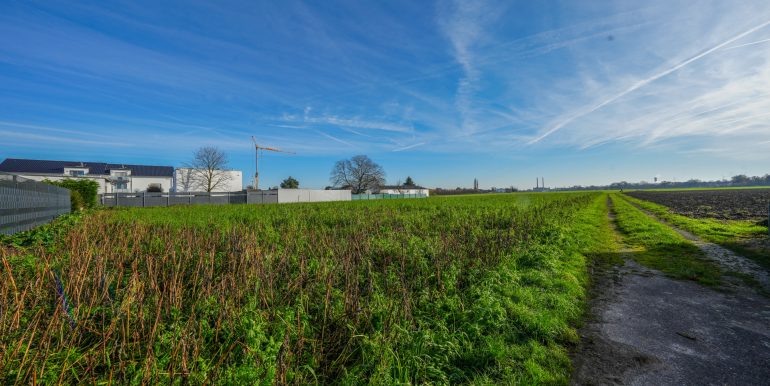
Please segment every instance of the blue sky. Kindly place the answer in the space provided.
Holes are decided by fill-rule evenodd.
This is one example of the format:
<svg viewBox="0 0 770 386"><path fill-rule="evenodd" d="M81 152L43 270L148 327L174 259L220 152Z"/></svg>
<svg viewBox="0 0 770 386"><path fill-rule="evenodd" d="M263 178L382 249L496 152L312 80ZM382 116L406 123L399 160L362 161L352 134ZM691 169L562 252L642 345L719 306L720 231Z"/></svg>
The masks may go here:
<svg viewBox="0 0 770 386"><path fill-rule="evenodd" d="M252 134L262 143L292 151L297 155L265 154L260 169L262 186L275 184L290 174L307 187L325 187L334 161L364 153L385 167L390 183L412 176L417 183L432 187L471 186L474 176L484 186L531 188L537 176L544 176L549 186L661 179L715 178L770 172L770 5L765 1L355 1L67 2L3 1L0 11L0 158L10 157L140 163L181 166L199 146L214 145L228 152L232 167L253 175Z"/></svg>

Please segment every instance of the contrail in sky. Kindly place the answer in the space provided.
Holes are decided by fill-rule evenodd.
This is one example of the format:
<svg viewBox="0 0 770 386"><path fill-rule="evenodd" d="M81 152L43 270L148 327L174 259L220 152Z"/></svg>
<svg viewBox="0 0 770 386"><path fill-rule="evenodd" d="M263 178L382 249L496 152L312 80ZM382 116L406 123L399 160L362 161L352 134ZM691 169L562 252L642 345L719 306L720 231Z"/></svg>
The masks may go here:
<svg viewBox="0 0 770 386"><path fill-rule="evenodd" d="M654 81L670 74L740 39L770 24L770 20L768 20L713 47L674 66L668 69L643 80L639 81L625 90L598 104L586 110L573 115L555 125L544 133L536 138L528 142L530 145L538 142L564 127L568 124L579 118L592 113L638 89Z"/></svg>

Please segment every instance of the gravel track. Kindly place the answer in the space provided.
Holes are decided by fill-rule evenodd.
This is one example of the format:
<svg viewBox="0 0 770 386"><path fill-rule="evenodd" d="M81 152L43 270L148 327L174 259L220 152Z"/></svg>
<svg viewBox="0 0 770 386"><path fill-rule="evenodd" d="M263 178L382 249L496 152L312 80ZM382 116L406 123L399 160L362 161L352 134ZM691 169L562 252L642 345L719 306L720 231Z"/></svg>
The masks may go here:
<svg viewBox="0 0 770 386"><path fill-rule="evenodd" d="M750 288L739 285L731 287L729 291L702 286L694 282L671 279L660 272L642 266L632 261L632 249L618 252L625 261L625 265L595 270L589 321L580 329L581 343L573 355L573 385L750 385L767 384L770 375L770 300Z"/></svg>
<svg viewBox="0 0 770 386"><path fill-rule="evenodd" d="M721 246L704 240L693 234L677 227L660 218L654 214L640 207L633 202L627 201L635 207L657 221L669 227L700 248L705 254L707 258L717 263L725 270L736 272L749 276L756 280L765 291L770 292L770 274L755 262Z"/></svg>

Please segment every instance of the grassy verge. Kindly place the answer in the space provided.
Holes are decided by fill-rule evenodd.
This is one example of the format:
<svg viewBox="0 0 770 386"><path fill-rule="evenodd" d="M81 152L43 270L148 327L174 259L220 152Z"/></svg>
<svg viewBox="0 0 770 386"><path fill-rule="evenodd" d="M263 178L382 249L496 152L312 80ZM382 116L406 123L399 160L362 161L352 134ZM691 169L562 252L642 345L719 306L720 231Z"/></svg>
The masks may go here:
<svg viewBox="0 0 770 386"><path fill-rule="evenodd" d="M589 258L589 263L593 266L599 266L606 268L615 265L623 264L623 259L619 252L620 248L620 241L611 223L609 216L609 195L603 192L593 204L584 210L581 220L576 223L572 231L578 239L584 240L585 244L582 249L584 255Z"/></svg>
<svg viewBox="0 0 770 386"><path fill-rule="evenodd" d="M0 298L5 300L0 317L0 383L106 383L255 384L278 383L390 384L457 383L484 384L566 384L571 368L566 348L579 339L574 328L582 316L587 281L587 255L607 253L605 195L594 193L565 193L331 203L252 206L243 205L121 209L94 213L54 240L51 248L32 244L23 251L0 248Z"/></svg>
<svg viewBox="0 0 770 386"><path fill-rule="evenodd" d="M636 208L619 195L610 194L618 228L623 235L626 243L638 250L629 255L640 264L662 271L675 278L694 280L706 285L715 285L720 283L721 272L717 265L704 259L703 251L667 226L662 224Z"/></svg>
<svg viewBox="0 0 770 386"><path fill-rule="evenodd" d="M79 223L95 211L93 210L84 210L74 212L60 216L50 223L39 226L31 230L17 233L13 235L4 235L0 234L0 246L19 248L21 249L34 247L41 248L53 248L58 240L60 240Z"/></svg>
<svg viewBox="0 0 770 386"><path fill-rule="evenodd" d="M748 258L752 259L765 268L770 269L770 251L767 247L768 243L752 243L752 240L767 240L767 227L759 225L754 221L721 220L713 219L697 219L673 213L666 207L661 205L627 196L623 197L675 226L691 233L705 240L722 246Z"/></svg>

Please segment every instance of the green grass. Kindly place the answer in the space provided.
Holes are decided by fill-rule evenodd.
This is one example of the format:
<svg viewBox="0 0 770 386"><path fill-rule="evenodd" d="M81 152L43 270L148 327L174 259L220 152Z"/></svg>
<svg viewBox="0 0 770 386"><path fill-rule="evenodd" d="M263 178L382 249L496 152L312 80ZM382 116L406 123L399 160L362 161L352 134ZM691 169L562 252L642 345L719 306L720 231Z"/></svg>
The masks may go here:
<svg viewBox="0 0 770 386"><path fill-rule="evenodd" d="M608 234L606 195L597 193L564 193L442 197L414 200L381 200L311 204L207 206L108 210L91 213L56 238L0 249L0 298L5 299L0 314L0 383L123 383L260 384L279 383L392 384L396 383L567 384L571 367L566 350L579 339L574 327L583 315L589 260L610 255L615 244Z"/></svg>
<svg viewBox="0 0 770 386"><path fill-rule="evenodd" d="M764 267L770 269L770 251L766 248L756 247L747 242L751 240L767 240L768 229L766 226L757 225L756 221L740 220L697 219L673 213L665 206L627 196L623 197L675 226L691 233L705 240L722 246L748 258L752 259Z"/></svg>
<svg viewBox="0 0 770 386"><path fill-rule="evenodd" d="M632 258L641 264L661 271L675 278L694 280L705 285L716 285L720 283L721 271L717 265L704 259L704 254L700 249L670 228L647 215L625 200L626 196L610 194L618 228L623 235L625 242L637 250L629 254Z"/></svg>

